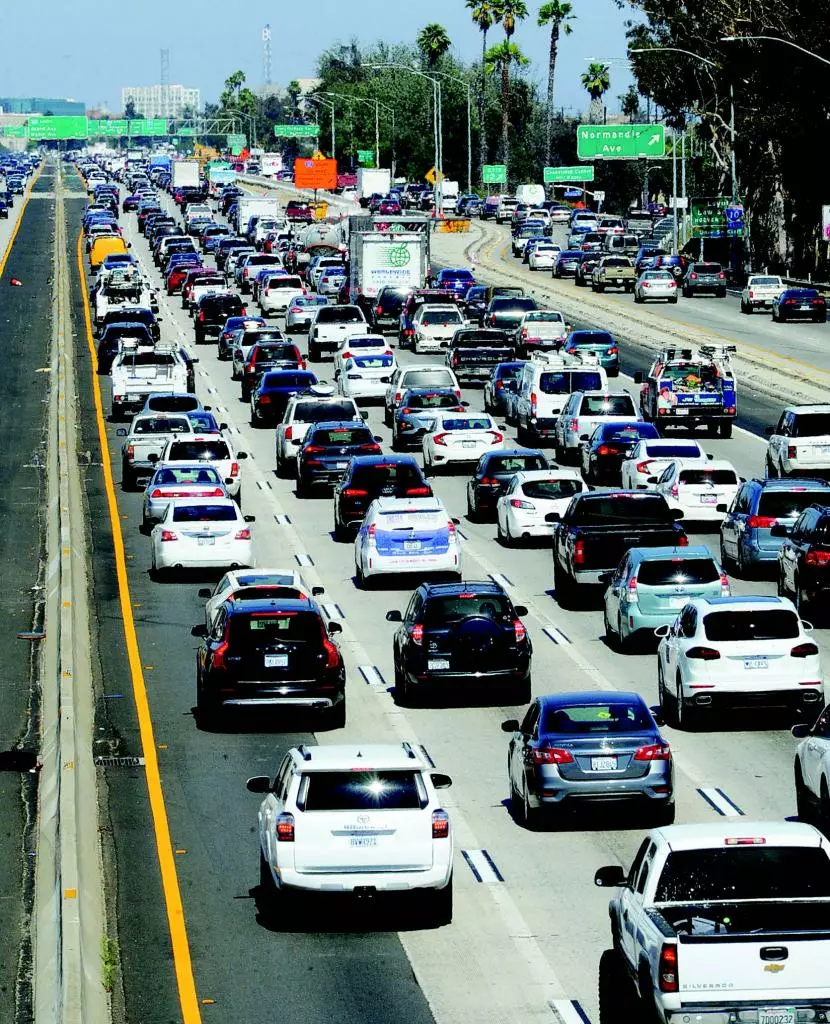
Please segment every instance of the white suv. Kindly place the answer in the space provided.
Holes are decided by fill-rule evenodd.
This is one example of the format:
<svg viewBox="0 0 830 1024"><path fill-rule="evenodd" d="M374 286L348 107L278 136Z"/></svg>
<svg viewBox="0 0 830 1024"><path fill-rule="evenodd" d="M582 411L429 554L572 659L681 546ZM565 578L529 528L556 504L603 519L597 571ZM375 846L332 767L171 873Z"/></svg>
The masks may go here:
<svg viewBox="0 0 830 1024"><path fill-rule="evenodd" d="M331 385L315 385L305 391L290 397L282 421L277 425L275 443L276 472L279 477L284 478L292 474L296 468L296 459L311 424L329 421L361 420L363 417L353 398L340 396Z"/></svg>
<svg viewBox="0 0 830 1024"><path fill-rule="evenodd" d="M396 744L301 746L288 750L274 779L259 776L248 780L247 790L264 795L258 815L260 850L260 898L269 901L276 912L284 912L289 898L303 891L369 894L417 889L420 906L428 910L433 925L449 924L452 917L453 836L448 814L441 806L437 790L450 787L452 779L432 770L423 755L408 743Z"/></svg>
<svg viewBox="0 0 830 1024"><path fill-rule="evenodd" d="M782 413L777 425L766 430L769 438L766 460L767 476L772 478L800 475L805 476L826 474L830 469L830 404L787 407Z"/></svg>

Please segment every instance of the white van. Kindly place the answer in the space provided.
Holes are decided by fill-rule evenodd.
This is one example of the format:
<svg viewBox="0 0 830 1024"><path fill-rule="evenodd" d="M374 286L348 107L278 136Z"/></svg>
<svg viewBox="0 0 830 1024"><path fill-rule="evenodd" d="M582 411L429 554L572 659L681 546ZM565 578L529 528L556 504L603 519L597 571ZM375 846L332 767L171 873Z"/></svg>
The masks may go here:
<svg viewBox="0 0 830 1024"><path fill-rule="evenodd" d="M540 184L525 184L517 187L516 192L516 197L519 203L524 203L532 207L537 207L542 205L546 198L544 186Z"/></svg>
<svg viewBox="0 0 830 1024"><path fill-rule="evenodd" d="M583 390L601 390L607 387L607 377L604 369L595 363L579 358L550 353L536 353L524 367L518 382L515 403L515 418L519 443L527 445L536 445L544 441L552 441L555 435L556 422L571 393Z"/></svg>

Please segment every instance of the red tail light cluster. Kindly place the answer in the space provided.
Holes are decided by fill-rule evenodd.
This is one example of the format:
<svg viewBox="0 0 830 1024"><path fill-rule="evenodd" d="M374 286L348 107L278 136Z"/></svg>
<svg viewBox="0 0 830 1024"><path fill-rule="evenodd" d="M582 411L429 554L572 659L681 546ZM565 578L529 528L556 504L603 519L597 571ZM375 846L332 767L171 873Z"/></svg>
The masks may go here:
<svg viewBox="0 0 830 1024"><path fill-rule="evenodd" d="M801 658L817 655L819 652L818 646L811 642L806 642L792 648L790 653L792 657Z"/></svg>
<svg viewBox="0 0 830 1024"><path fill-rule="evenodd" d="M295 820L293 814L286 812L281 812L278 816L276 824L276 838L278 842L294 842L295 838Z"/></svg>
<svg viewBox="0 0 830 1024"><path fill-rule="evenodd" d="M421 646L423 642L423 625L416 624L410 627L409 632L410 638L414 644Z"/></svg>
<svg viewBox="0 0 830 1024"><path fill-rule="evenodd" d="M805 564L812 566L825 566L830 565L830 551L812 550L807 553L805 557Z"/></svg>
<svg viewBox="0 0 830 1024"><path fill-rule="evenodd" d="M432 815L432 835L433 839L448 838L450 829L449 822L449 817L446 811L442 809L435 809Z"/></svg>
<svg viewBox="0 0 830 1024"><path fill-rule="evenodd" d="M678 953L677 946L670 944L664 944L661 949L658 970L658 984L661 992L673 993L679 991L678 960Z"/></svg>
<svg viewBox="0 0 830 1024"><path fill-rule="evenodd" d="M564 749L552 747L542 747L532 751L532 759L535 765L539 765L554 764L559 765L563 764L574 763L574 758L570 751Z"/></svg>
<svg viewBox="0 0 830 1024"><path fill-rule="evenodd" d="M513 621L515 640L517 644L523 643L526 640L527 634L526 628L519 618L518 618Z"/></svg>
<svg viewBox="0 0 830 1024"><path fill-rule="evenodd" d="M695 646L686 651L686 658L694 660L712 661L720 659L721 655L719 651L715 649L702 646Z"/></svg>
<svg viewBox="0 0 830 1024"><path fill-rule="evenodd" d="M667 744L655 744L641 747L637 750L633 756L633 760L638 761L645 761L649 762L663 760L671 760L671 747Z"/></svg>
<svg viewBox="0 0 830 1024"><path fill-rule="evenodd" d="M582 565L585 561L585 542L582 540L577 540L574 545L573 558L574 565Z"/></svg>

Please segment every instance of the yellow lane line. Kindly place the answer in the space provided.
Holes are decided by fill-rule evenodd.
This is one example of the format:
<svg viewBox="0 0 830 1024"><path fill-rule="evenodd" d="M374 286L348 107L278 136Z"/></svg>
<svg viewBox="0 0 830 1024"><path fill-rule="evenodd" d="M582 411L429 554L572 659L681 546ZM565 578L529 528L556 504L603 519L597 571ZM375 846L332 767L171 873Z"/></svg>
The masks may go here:
<svg viewBox="0 0 830 1024"><path fill-rule="evenodd" d="M157 750L136 630L128 578L122 530L113 479L109 444L105 424L100 385L95 372L97 353L93 337L91 316L83 268L83 231L77 240L77 264L83 301L86 338L90 354L95 412L102 457L103 474L114 547L116 575L133 691L138 719L150 803L172 947L183 1024L201 1024L201 1020L179 882L177 874L157 756Z"/></svg>
<svg viewBox="0 0 830 1024"><path fill-rule="evenodd" d="M33 187L40 176L43 168L42 162L27 189L22 206L19 212L18 219L13 230L2 258L0 261L0 280L5 270L6 264L11 254L12 248L22 223L24 214L30 198Z"/></svg>

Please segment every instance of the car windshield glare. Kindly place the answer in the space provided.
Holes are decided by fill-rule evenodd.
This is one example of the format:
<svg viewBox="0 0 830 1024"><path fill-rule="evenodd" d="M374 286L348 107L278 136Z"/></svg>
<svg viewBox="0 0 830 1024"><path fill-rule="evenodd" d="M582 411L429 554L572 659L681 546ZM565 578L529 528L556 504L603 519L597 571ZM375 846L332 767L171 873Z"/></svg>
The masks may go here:
<svg viewBox="0 0 830 1024"><path fill-rule="evenodd" d="M186 442L182 441L171 445L167 459L173 461L177 460L182 461L210 461L227 460L231 458L230 452L227 444L221 441L208 442L200 441Z"/></svg>
<svg viewBox="0 0 830 1024"><path fill-rule="evenodd" d="M309 772L304 775L300 789L303 801L302 808L304 812L327 811L416 810L427 806L427 794L419 772L403 770L358 771L341 771Z"/></svg>
<svg viewBox="0 0 830 1024"><path fill-rule="evenodd" d="M642 707L628 702L616 702L580 704L544 708L540 728L540 736L607 734L639 732L653 729L653 723Z"/></svg>
<svg viewBox="0 0 830 1024"><path fill-rule="evenodd" d="M429 387L433 386L454 387L454 381L450 371L438 369L425 369L421 370L406 371L406 387Z"/></svg>
<svg viewBox="0 0 830 1024"><path fill-rule="evenodd" d="M232 616L230 624L230 635L232 643L243 645L246 649L268 647L276 643L293 642L322 641L322 627L319 617L313 612L293 611L287 612L271 611Z"/></svg>
<svg viewBox="0 0 830 1024"><path fill-rule="evenodd" d="M444 431L488 430L492 429L492 424L489 419L485 418L471 417L447 418L442 420L441 427Z"/></svg>
<svg viewBox="0 0 830 1024"><path fill-rule="evenodd" d="M617 395L615 396L587 396L583 398L580 415L598 415L602 416L617 415L636 415L633 401L629 395Z"/></svg>
<svg viewBox="0 0 830 1024"><path fill-rule="evenodd" d="M736 472L730 469L709 469L704 467L699 469L682 469L678 478L680 483L696 485L738 485L738 480Z"/></svg>
<svg viewBox="0 0 830 1024"><path fill-rule="evenodd" d="M815 487L805 488L788 492L783 490L773 489L764 489L759 498L757 512L759 516L783 519L795 518L805 509L815 503L830 504L830 484L820 489Z"/></svg>
<svg viewBox="0 0 830 1024"><path fill-rule="evenodd" d="M651 559L641 562L637 568L636 575L638 583L647 586L668 586L712 583L720 580L719 569L712 558L690 558L674 557L669 559Z"/></svg>
<svg viewBox="0 0 830 1024"><path fill-rule="evenodd" d="M515 455L513 456L499 456L488 459L485 471L486 476L494 473L503 474L514 473L523 471L542 470L548 468L544 456L534 455Z"/></svg>
<svg viewBox="0 0 830 1024"><path fill-rule="evenodd" d="M178 467L166 467L159 469L152 482L155 485L188 484L220 484L221 480L213 467L191 466L182 466Z"/></svg>
<svg viewBox="0 0 830 1024"><path fill-rule="evenodd" d="M235 504L226 505L178 505L174 507L172 521L178 523L219 522L234 522L237 518L237 508Z"/></svg>
<svg viewBox="0 0 830 1024"><path fill-rule="evenodd" d="M486 593L482 594L470 593L443 597L430 597L426 602L423 615L423 621L426 628L439 628L448 624L460 621L471 616L482 616L503 622L512 621L514 617L508 598L497 593Z"/></svg>
<svg viewBox="0 0 830 1024"><path fill-rule="evenodd" d="M343 447L369 444L373 444L373 436L367 428L345 428L317 429L309 436L309 440L312 445L322 445L332 447Z"/></svg>
<svg viewBox="0 0 830 1024"><path fill-rule="evenodd" d="M799 638L799 621L795 612L782 608L778 609L736 610L710 612L703 617L705 637L714 642L738 642L772 640L790 640Z"/></svg>
<svg viewBox="0 0 830 1024"><path fill-rule="evenodd" d="M670 510L662 495L645 493L636 494L628 493L595 493L580 500L576 510L573 525L587 525L595 523L634 524L660 523L667 524L672 521Z"/></svg>

